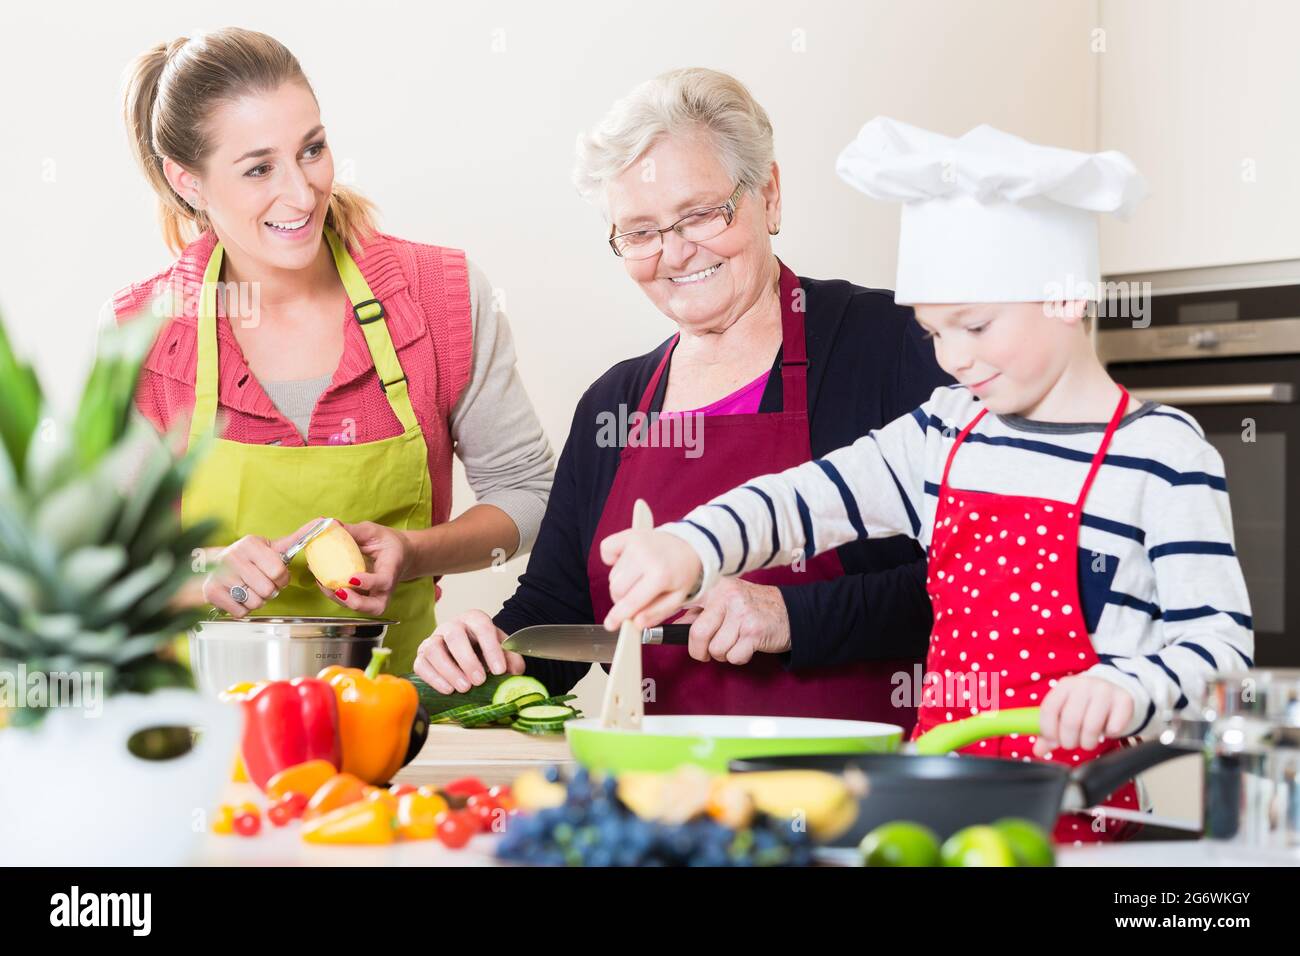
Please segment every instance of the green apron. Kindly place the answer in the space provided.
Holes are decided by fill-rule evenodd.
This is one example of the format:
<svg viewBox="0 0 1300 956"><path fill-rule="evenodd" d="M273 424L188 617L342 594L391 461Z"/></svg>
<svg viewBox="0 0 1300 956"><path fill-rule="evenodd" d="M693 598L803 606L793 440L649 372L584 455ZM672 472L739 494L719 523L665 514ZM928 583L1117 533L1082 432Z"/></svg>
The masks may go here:
<svg viewBox="0 0 1300 956"><path fill-rule="evenodd" d="M184 490L181 519L186 528L207 517L220 524L210 543L224 546L249 533L273 539L287 535L317 516L331 516L348 523L370 521L401 531L429 529L432 512L432 492L425 441L409 397L408 387L379 303L374 298L362 274L338 237L329 229L324 230L341 280L363 329L369 352L391 408L405 430L399 436L363 444L315 446L275 446L215 439ZM224 251L218 242L205 270L199 308L194 412L189 437L190 446L214 432L218 402L218 367L216 294ZM435 590L432 578L426 577L398 584L390 597L385 617L401 622L387 632L384 645L394 650L387 669L398 674L410 672L419 643L435 629ZM331 601L319 590L301 554L290 565L290 584L255 612L260 615L365 617Z"/></svg>

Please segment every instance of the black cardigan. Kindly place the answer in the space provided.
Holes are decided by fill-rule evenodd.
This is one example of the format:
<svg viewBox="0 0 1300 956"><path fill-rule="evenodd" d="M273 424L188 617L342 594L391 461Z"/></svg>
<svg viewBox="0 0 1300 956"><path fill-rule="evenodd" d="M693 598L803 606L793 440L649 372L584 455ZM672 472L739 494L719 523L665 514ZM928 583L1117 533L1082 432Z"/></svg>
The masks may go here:
<svg viewBox="0 0 1300 956"><path fill-rule="evenodd" d="M863 288L842 280L800 279L806 302L805 331L809 364L807 381L811 452L818 458L915 409L938 387L953 381L938 368L931 344L924 340L910 309L896 305L890 292ZM616 364L588 389L578 404L558 466L548 506L525 573L494 621L506 634L534 624L593 623L587 571L588 552L619 463L620 449L595 440L601 411L616 413L621 404L634 410L671 339L648 354ZM881 658L924 658L933 617L925 586L925 559L917 543L906 536L853 542L837 549L846 574L835 580L780 587L790 619L792 647L785 666L796 669ZM529 659L526 668L554 693L565 692L588 672L590 665ZM759 406L764 413L782 408L779 355ZM650 410L659 410L663 388Z"/></svg>

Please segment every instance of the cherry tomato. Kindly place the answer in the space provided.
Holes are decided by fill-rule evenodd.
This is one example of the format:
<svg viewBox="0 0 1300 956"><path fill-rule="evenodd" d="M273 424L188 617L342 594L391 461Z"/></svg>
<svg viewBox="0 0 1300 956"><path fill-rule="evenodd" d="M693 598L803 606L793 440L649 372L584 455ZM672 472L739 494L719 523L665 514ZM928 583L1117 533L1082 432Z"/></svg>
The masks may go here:
<svg viewBox="0 0 1300 956"><path fill-rule="evenodd" d="M411 784L405 782L400 784L394 784L389 787L389 792L395 797L399 799L406 794L416 792L418 788Z"/></svg>
<svg viewBox="0 0 1300 956"><path fill-rule="evenodd" d="M487 792L488 788L482 781L475 777L465 777L450 782L443 788L444 792L451 795L466 796Z"/></svg>
<svg viewBox="0 0 1300 956"><path fill-rule="evenodd" d="M517 806L509 785L498 785L489 789L488 794L496 803L500 807L508 811L513 809Z"/></svg>
<svg viewBox="0 0 1300 956"><path fill-rule="evenodd" d="M450 811L439 815L437 822L437 834L444 846L453 849L463 848L479 827L476 822L462 811Z"/></svg>
<svg viewBox="0 0 1300 956"><path fill-rule="evenodd" d="M295 792L289 792L268 806L266 815L269 821L276 827L283 827L291 821L300 817L308 801L305 795Z"/></svg>
<svg viewBox="0 0 1300 956"><path fill-rule="evenodd" d="M261 828L261 819L260 814L243 811L235 814L233 821L233 828L240 836L251 837L259 833Z"/></svg>
<svg viewBox="0 0 1300 956"><path fill-rule="evenodd" d="M296 792L291 792L282 799L289 809L292 819L298 819L302 817L308 804L310 799L308 795Z"/></svg>
<svg viewBox="0 0 1300 956"><path fill-rule="evenodd" d="M479 832L491 832L498 815L504 816L504 812L494 805L487 803L480 803L467 808L465 812L474 820Z"/></svg>

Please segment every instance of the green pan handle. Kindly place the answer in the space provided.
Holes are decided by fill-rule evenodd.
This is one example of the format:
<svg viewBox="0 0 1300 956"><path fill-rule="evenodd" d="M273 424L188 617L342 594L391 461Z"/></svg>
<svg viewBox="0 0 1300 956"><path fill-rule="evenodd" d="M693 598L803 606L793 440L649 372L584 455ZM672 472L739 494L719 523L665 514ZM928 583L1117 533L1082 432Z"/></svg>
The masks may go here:
<svg viewBox="0 0 1300 956"><path fill-rule="evenodd" d="M965 719L940 725L925 733L915 741L915 753L925 755L946 754L978 741L1016 733L1029 735L1038 733L1040 726L1040 712L1038 707L1027 707L985 712Z"/></svg>

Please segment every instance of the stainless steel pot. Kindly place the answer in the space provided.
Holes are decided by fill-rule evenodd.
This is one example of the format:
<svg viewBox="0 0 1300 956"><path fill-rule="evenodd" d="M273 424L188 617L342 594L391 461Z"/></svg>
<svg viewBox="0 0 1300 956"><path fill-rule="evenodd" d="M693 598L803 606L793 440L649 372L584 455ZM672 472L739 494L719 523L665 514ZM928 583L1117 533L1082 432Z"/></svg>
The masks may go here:
<svg viewBox="0 0 1300 956"><path fill-rule="evenodd" d="M1251 670L1217 676L1207 684L1204 706L1198 716L1180 716L1162 738L1176 746L1199 750L1203 756L1203 816L1205 837L1256 847L1300 847L1300 669L1280 670Z"/></svg>
<svg viewBox="0 0 1300 956"><path fill-rule="evenodd" d="M203 692L216 696L235 683L313 676L326 666L337 665L364 668L370 661L372 649L381 646L388 629L396 621L349 618L250 617L239 620L225 617L202 621L189 631L190 660L196 683Z"/></svg>

